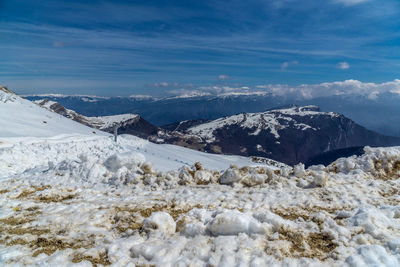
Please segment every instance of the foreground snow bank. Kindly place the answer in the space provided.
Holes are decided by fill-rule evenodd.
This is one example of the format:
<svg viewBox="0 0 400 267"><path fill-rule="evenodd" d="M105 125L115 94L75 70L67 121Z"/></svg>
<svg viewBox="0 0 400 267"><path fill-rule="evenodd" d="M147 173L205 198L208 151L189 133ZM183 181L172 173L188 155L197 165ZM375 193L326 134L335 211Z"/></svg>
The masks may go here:
<svg viewBox="0 0 400 267"><path fill-rule="evenodd" d="M172 145L163 145L155 144L134 136L128 135L123 135L118 138L118 142L114 142L112 137L106 136L68 135L59 135L49 138L0 138L0 170L4 176L11 174L20 174L26 172L35 172L34 168L40 168L50 170L62 162L65 164L72 164L76 163L82 170L85 169L82 164L87 161L87 171L91 170L93 164L101 164L110 171L114 172L127 163L131 166L126 166L128 169L144 161L155 163L153 169L160 171L165 171L179 168L183 166L190 166L199 161L207 165L208 168L219 170L228 168L231 164L242 165L256 165L251 159L239 156L229 156L210 154ZM135 163L129 163L132 158L136 158ZM119 166L110 166L116 164ZM110 157L115 157L107 160Z"/></svg>
<svg viewBox="0 0 400 267"><path fill-rule="evenodd" d="M364 156L340 159L328 166L313 166L305 170L301 164L293 168L282 164L253 165L250 160L238 157L226 157L188 151L181 148L173 150L173 146L156 147L138 138L122 137L117 144L107 137L62 136L49 139L0 139L0 263L14 265L75 265L84 266L94 264L121 266L131 265L184 266L188 265L199 266L209 265L220 266L250 265L254 266L293 265L308 266L399 266L400 262L400 171L400 148L366 148Z"/></svg>

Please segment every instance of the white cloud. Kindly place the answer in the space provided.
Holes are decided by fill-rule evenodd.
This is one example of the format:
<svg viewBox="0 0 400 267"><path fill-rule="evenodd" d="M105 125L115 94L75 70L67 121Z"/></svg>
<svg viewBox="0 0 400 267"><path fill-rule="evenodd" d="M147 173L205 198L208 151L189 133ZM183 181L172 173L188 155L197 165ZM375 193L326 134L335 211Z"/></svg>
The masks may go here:
<svg viewBox="0 0 400 267"><path fill-rule="evenodd" d="M400 78L393 81L381 83L366 83L356 80L351 79L349 80L332 82L328 82L316 84L304 84L296 86L292 86L284 84L272 84L253 86L204 86L191 89L192 88L184 88L168 91L170 94L175 95L188 97L190 96L213 95L251 95L265 95L278 96L300 100L342 95L356 95L365 97L374 100L378 99L381 94L385 93L400 94Z"/></svg>
<svg viewBox="0 0 400 267"><path fill-rule="evenodd" d="M169 91L170 94L188 97L189 96L214 95L232 94L236 94L240 93L241 94L251 92L251 88L247 86L240 86L236 87L228 86L220 86L216 85L214 86L205 86L197 87L199 88L193 90L187 89L177 89Z"/></svg>
<svg viewBox="0 0 400 267"><path fill-rule="evenodd" d="M224 81L230 79L231 77L230 76L221 74L221 75L218 76L218 80L220 81Z"/></svg>
<svg viewBox="0 0 400 267"><path fill-rule="evenodd" d="M281 69L282 71L288 68L290 66L299 64L298 63L298 61L292 61L288 62L283 62L281 65Z"/></svg>
<svg viewBox="0 0 400 267"><path fill-rule="evenodd" d="M183 84L176 82L156 82L158 83L146 84L147 87L164 88L169 88L174 89L179 87L184 88L193 88L194 86L194 85L189 83L187 84Z"/></svg>
<svg viewBox="0 0 400 267"><path fill-rule="evenodd" d="M261 89L275 96L281 96L292 97L300 99L308 99L338 95L358 95L367 97L371 99L377 99L380 93L387 93L387 92L400 94L400 80L397 79L393 81L382 83L366 83L356 80L349 80L316 84L303 84L298 86L280 85L262 85L255 88Z"/></svg>
<svg viewBox="0 0 400 267"><path fill-rule="evenodd" d="M371 0L334 0L335 2L343 4L347 6L350 6L362 3L369 1Z"/></svg>
<svg viewBox="0 0 400 267"><path fill-rule="evenodd" d="M174 87L180 85L177 83L162 82L158 82L158 83L151 84L148 86L160 88L165 87Z"/></svg>
<svg viewBox="0 0 400 267"><path fill-rule="evenodd" d="M368 98L372 100L376 100L378 98L379 92L380 91L375 91L371 92L368 96Z"/></svg>
<svg viewBox="0 0 400 267"><path fill-rule="evenodd" d="M289 65L289 63L287 62L285 62L281 64L281 70L285 70Z"/></svg>
<svg viewBox="0 0 400 267"><path fill-rule="evenodd" d="M344 70L347 69L351 68L350 67L349 63L345 62L339 62L336 66L336 68Z"/></svg>

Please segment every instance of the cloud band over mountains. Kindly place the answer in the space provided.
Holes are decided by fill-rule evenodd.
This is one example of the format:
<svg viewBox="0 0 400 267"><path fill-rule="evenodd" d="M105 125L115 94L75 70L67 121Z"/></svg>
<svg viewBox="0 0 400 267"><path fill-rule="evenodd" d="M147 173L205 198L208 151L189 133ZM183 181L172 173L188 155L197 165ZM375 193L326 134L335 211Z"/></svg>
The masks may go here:
<svg viewBox="0 0 400 267"><path fill-rule="evenodd" d="M350 80L331 82L327 82L315 84L303 84L296 86L292 86L285 84L271 84L251 86L232 86L226 85L222 86L218 85L208 86L204 86L189 88L171 88L168 90L168 94L183 97L211 95L263 95L269 94L273 96L284 96L289 98L304 99L311 99L321 97L325 97L341 95L358 95L367 97L370 99L377 99L379 95L385 93L400 94L400 79L396 79L392 81L380 83L367 83L352 79L348 79Z"/></svg>

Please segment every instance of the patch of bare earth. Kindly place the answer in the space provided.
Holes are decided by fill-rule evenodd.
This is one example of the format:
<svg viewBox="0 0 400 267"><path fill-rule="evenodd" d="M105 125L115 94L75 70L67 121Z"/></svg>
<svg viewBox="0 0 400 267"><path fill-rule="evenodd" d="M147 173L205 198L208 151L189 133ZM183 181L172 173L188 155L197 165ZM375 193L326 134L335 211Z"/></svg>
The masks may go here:
<svg viewBox="0 0 400 267"><path fill-rule="evenodd" d="M89 255L79 254L75 254L73 259L72 260L73 263L78 263L82 261L87 261L91 262L93 266L103 265L104 266L110 265L111 263L108 258L108 256L106 252L104 251L105 252L101 252L98 257L94 257Z"/></svg>
<svg viewBox="0 0 400 267"><path fill-rule="evenodd" d="M4 194L9 192L9 190L7 189L1 189L0 192L0 194Z"/></svg>
<svg viewBox="0 0 400 267"><path fill-rule="evenodd" d="M44 190L51 189L51 185L46 185L44 186L33 186L29 188L23 190L16 198L17 199L23 200L27 199L31 199L37 202L45 203L58 202L64 202L70 200L71 200L77 197L77 194L74 194L69 191L71 190L67 190L67 192L61 192L55 193L46 191Z"/></svg>
<svg viewBox="0 0 400 267"><path fill-rule="evenodd" d="M23 190L16 198L17 199L24 199L29 197L37 192L40 192L50 188L52 187L48 185L44 186L33 186L29 188Z"/></svg>
<svg viewBox="0 0 400 267"><path fill-rule="evenodd" d="M375 178L381 180L386 180L384 181L391 180L396 180L400 178L400 162L399 160L395 161L390 160L384 164L382 160L375 160L374 162L374 166L377 171L376 175L375 173Z"/></svg>
<svg viewBox="0 0 400 267"><path fill-rule="evenodd" d="M186 219L182 216L194 208L201 208L202 206L198 204L194 205L179 206L172 202L168 203L162 204L155 204L149 207L138 206L118 206L114 208L113 222L119 234L128 230L137 230L141 229L143 219L148 217L154 212L162 211L170 214L177 223L177 232L181 230L184 225L184 220Z"/></svg>

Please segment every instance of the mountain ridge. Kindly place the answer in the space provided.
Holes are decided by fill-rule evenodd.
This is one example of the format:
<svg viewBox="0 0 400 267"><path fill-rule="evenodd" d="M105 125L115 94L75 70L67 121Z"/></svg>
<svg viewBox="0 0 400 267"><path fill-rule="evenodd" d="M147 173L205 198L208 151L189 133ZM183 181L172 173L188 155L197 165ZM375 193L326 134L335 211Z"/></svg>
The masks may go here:
<svg viewBox="0 0 400 267"><path fill-rule="evenodd" d="M161 127L155 126L137 114L125 114L103 117L88 117L80 115L71 110L67 111L58 103L47 100L43 100L36 103L51 110L65 115L74 114L75 120L84 122L86 125L112 133L114 129L114 124L107 128L101 128L96 121L101 121L105 118L122 118L127 117L128 119L114 122L119 125L118 132L135 135L147 139L153 143L172 144L210 153L236 155L269 158L293 165L301 162L306 163L311 159L330 151L361 146L388 146L400 144L400 138L384 136L368 130L342 115L334 112L323 112L315 105L302 106L292 105L285 105L278 109L271 109L263 112L253 113L242 113L213 120L188 120ZM338 152L335 156L341 156Z"/></svg>

